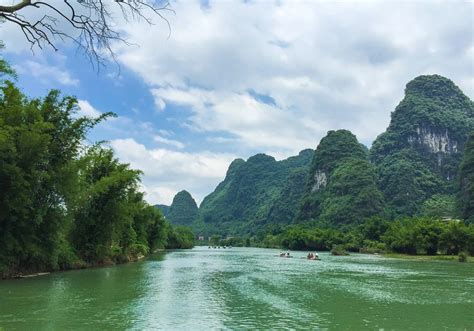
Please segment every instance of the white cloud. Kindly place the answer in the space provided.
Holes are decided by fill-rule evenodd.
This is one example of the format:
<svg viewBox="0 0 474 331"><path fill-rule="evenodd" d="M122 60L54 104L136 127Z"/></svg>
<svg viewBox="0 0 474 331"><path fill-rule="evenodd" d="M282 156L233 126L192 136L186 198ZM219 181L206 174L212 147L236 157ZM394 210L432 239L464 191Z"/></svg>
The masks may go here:
<svg viewBox="0 0 474 331"><path fill-rule="evenodd" d="M158 131L160 135L167 137L169 137L173 135L174 133L172 131L163 129L159 129Z"/></svg>
<svg viewBox="0 0 474 331"><path fill-rule="evenodd" d="M155 142L167 145L173 146L179 149L183 149L185 146L185 144L179 141L166 138L159 135L155 135L153 138Z"/></svg>
<svg viewBox="0 0 474 331"><path fill-rule="evenodd" d="M260 102L247 93L226 93L222 91L208 91L200 89L183 90L171 88L156 88L151 91L155 96L176 104L190 106L195 114L188 119L188 127L205 132L225 131L235 137L231 139L211 138L207 140L222 143L236 142L251 148L271 148L283 150L290 153L295 153L314 144L314 133L320 133L321 127L311 119L303 117L295 117L290 113L276 106Z"/></svg>
<svg viewBox="0 0 474 331"><path fill-rule="evenodd" d="M94 118L99 117L102 113L96 109L86 100L78 100L79 111L79 115L82 116L90 117Z"/></svg>
<svg viewBox="0 0 474 331"><path fill-rule="evenodd" d="M44 83L57 82L65 86L79 86L79 80L72 77L70 73L65 69L43 63L27 60L21 66L17 65L14 67L17 72L21 74L28 74L41 81Z"/></svg>
<svg viewBox="0 0 474 331"><path fill-rule="evenodd" d="M183 152L160 148L154 149L147 149L144 145L140 144L133 139L117 139L111 141L111 145L122 162L130 163L132 168L142 170L145 175L143 178L143 187L147 195L147 200L151 203L161 203L170 204L174 195L182 189L188 190L199 203L224 177L229 164L235 157L234 155L222 153L202 152Z"/></svg>
<svg viewBox="0 0 474 331"><path fill-rule="evenodd" d="M155 105L158 111L162 111L166 108L166 104L164 100L160 98L157 97L153 100L155 101Z"/></svg>
<svg viewBox="0 0 474 331"><path fill-rule="evenodd" d="M144 79L149 85L159 109L170 111L169 104L186 105L192 110L185 126L208 133L220 131L237 137L236 143L247 148L268 149L289 155L304 147L314 147L329 129L346 128L352 130L367 145L389 124L390 112L402 98L405 83L421 74L438 73L453 79L470 97L474 96L472 56L474 35L473 29L472 4L455 1L449 3L424 1L410 2L351 2L238 1L232 2L212 1L204 8L199 2L177 1L171 4L177 15L170 17L172 29L171 39L167 39L168 30L161 23L151 27L140 21L122 26L131 41L141 47L117 46L116 51L121 62ZM271 98L272 102L264 102L249 91Z"/></svg>

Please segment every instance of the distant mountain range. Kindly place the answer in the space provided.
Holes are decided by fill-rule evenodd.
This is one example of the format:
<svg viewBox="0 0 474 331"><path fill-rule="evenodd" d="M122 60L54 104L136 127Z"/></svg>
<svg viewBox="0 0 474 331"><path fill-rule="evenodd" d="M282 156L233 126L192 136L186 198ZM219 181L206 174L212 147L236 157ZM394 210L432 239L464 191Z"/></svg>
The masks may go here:
<svg viewBox="0 0 474 331"><path fill-rule="evenodd" d="M309 149L301 151L299 155L280 161L264 154L257 154L247 160L237 159L230 164L225 179L202 202L199 208L189 193L183 190L176 195L171 206L157 205L171 223L190 226L197 234L254 235L284 225L311 221L338 228L350 227L370 217L377 216L393 219L405 216L422 215L448 217L457 215L459 208L455 202L459 192L459 170L469 135L474 132L474 103L450 80L438 75L418 76L406 85L405 96L392 114L390 124L386 131L378 136L369 151L349 130L330 131L320 142L315 151ZM474 186L465 179L462 187L472 190ZM472 196L471 192L463 192L464 196ZM464 173L473 173L467 168Z"/></svg>

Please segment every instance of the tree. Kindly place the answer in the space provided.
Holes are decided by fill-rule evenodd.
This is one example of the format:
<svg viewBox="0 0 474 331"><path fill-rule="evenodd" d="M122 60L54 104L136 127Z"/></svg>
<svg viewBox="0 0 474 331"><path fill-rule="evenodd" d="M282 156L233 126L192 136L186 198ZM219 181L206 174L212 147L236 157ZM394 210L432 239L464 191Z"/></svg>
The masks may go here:
<svg viewBox="0 0 474 331"><path fill-rule="evenodd" d="M77 100L72 97L62 97L59 91L50 91L45 98L31 99L24 95L11 81L5 80L0 83L0 278L24 273L65 269L103 262L123 262L140 257L158 248L164 248L170 236L175 247L188 248L193 246L193 235L188 230L174 229L168 225L160 211L145 202L143 193L138 190L141 171L130 169L128 164L119 163L112 150L98 145L88 147L83 144L89 130L113 113L103 114L97 118L81 117L77 114ZM8 64L0 62L0 73L8 73Z"/></svg>
<svg viewBox="0 0 474 331"><path fill-rule="evenodd" d="M168 239L167 243L166 248L172 249L176 249L181 248L181 249L192 248L194 245L194 236L190 228L183 226L178 226L171 229L168 234Z"/></svg>
<svg viewBox="0 0 474 331"><path fill-rule="evenodd" d="M119 255L127 254L126 250L136 241L137 234L133 227L135 211L133 206L136 202L136 191L138 187L140 172L129 168L127 164L121 164L114 156L112 150L94 146L80 162L83 162L80 178L80 184L83 188L81 194L80 200L75 209L74 216L74 223L72 233L72 242L80 257L89 262L101 261L115 253Z"/></svg>
<svg viewBox="0 0 474 331"><path fill-rule="evenodd" d="M416 241L417 252L418 254L437 255L440 237L443 231L443 228L439 221L428 219L420 219L416 220L413 229L414 234L412 238Z"/></svg>
<svg viewBox="0 0 474 331"><path fill-rule="evenodd" d="M25 0L18 0L10 5L0 5L0 18L5 22L17 25L31 46L41 48L48 46L57 51L56 43L57 39L63 40L68 39L73 41L93 63L102 64L104 59L102 53L103 49L114 58L114 53L111 46L111 42L116 41L126 42L113 24L113 11L119 9L123 17L127 22L129 18L140 19L152 25L152 19L146 16L150 13L161 18L170 26L168 20L162 15L166 11L171 11L168 2L137 0L67 0L51 2L47 1Z"/></svg>
<svg viewBox="0 0 474 331"><path fill-rule="evenodd" d="M7 81L1 86L0 94L0 268L7 271L21 269L37 270L45 267L54 269L58 267L61 246L67 227L71 220L68 208L74 199L77 173L73 163L81 151L81 143L85 138L88 130L111 114L105 114L97 119L76 116L77 106L76 99L69 97L62 97L58 91L51 91L44 99L29 99L11 82Z"/></svg>
<svg viewBox="0 0 474 331"><path fill-rule="evenodd" d="M447 254L452 255L456 255L463 251L468 250L470 245L472 245L472 232L469 232L469 227L465 225L461 222L455 221L450 222L445 231L441 234L440 241L440 246L445 250Z"/></svg>
<svg viewBox="0 0 474 331"><path fill-rule="evenodd" d="M422 212L421 210L422 215L426 216L435 217L443 217L450 218L454 217L456 200L454 195L435 194L430 198L424 201L422 207Z"/></svg>

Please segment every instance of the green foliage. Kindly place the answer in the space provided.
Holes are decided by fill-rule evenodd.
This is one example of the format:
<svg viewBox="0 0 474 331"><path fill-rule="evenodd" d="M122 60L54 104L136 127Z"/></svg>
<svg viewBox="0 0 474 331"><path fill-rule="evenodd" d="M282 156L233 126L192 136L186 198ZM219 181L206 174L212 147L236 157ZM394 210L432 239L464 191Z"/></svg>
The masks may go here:
<svg viewBox="0 0 474 331"><path fill-rule="evenodd" d="M349 158L342 161L330 176L326 190L326 198L323 203L320 218L334 224L355 224L360 223L365 219L375 216L382 216L384 209L384 202L382 194L377 188L375 172L372 166L365 160Z"/></svg>
<svg viewBox="0 0 474 331"><path fill-rule="evenodd" d="M180 226L176 226L169 231L167 244L166 248L172 249L183 248L183 249L192 248L194 245L194 235L189 227Z"/></svg>
<svg viewBox="0 0 474 331"><path fill-rule="evenodd" d="M59 91L52 91L43 99L29 99L11 82L7 81L1 86L0 101L0 183L2 188L0 192L0 264L5 271L26 270L36 270L43 267L58 269L59 257L67 256L61 249L68 250L61 241L72 220L68 207L74 199L77 174L74 164L81 150L81 143L88 130L111 114L105 114L97 119L93 119L75 116L77 109L75 98L61 97Z"/></svg>
<svg viewBox="0 0 474 331"><path fill-rule="evenodd" d="M474 225L466 226L463 222L457 221L451 221L443 232L440 237L440 246L447 254L452 255L456 255L463 251L468 251L472 254L474 253L473 249L474 235L473 229Z"/></svg>
<svg viewBox="0 0 474 331"><path fill-rule="evenodd" d="M339 231L329 228L324 229L322 228L315 228L298 225L289 227L277 237L280 242L280 245L286 248L294 250L330 250L334 244L340 244L344 242L343 234Z"/></svg>
<svg viewBox="0 0 474 331"><path fill-rule="evenodd" d="M140 174L137 170L130 170L126 164L120 164L118 160L114 158L112 150L98 147L89 150L87 154L80 160L83 170L80 174L81 196L76 206L74 216L75 220L71 234L72 242L80 257L89 262L94 261L102 261L111 256L111 246L120 247L125 254L130 246L136 243L137 235L133 227L134 215L137 208L134 204L142 200L135 197Z"/></svg>
<svg viewBox="0 0 474 331"><path fill-rule="evenodd" d="M318 219L334 226L341 226L358 223L367 218L378 215L383 215L384 209L384 202L383 197L377 186L377 179L375 175L375 169L368 163L366 151L353 134L346 130L330 131L326 137L322 139L315 152L311 169L309 184L306 195L302 201L298 218L300 220Z"/></svg>
<svg viewBox="0 0 474 331"><path fill-rule="evenodd" d="M97 118L79 117L76 98L62 97L58 91L50 91L44 99L29 99L11 81L3 81L0 88L0 277L7 277L15 274L51 270L76 268L109 261L121 262L133 259L166 245L170 230L160 212L146 203L138 189L140 172L118 161L111 150L96 146L86 148L81 144L86 138L87 132L97 124L113 114L108 112ZM189 247L189 234L179 230L176 236L184 246ZM0 72L9 73L6 63L0 61Z"/></svg>
<svg viewBox="0 0 474 331"><path fill-rule="evenodd" d="M331 250L331 254L333 255L340 256L350 255L349 254L345 249L343 245L334 245Z"/></svg>
<svg viewBox="0 0 474 331"><path fill-rule="evenodd" d="M158 204L154 206L156 208L160 210L164 217L167 217L169 213L170 206L162 204Z"/></svg>
<svg viewBox="0 0 474 331"><path fill-rule="evenodd" d="M459 206L461 217L471 223L474 223L474 131L470 135L465 147L464 157L460 166L459 184L460 188L458 198L459 196Z"/></svg>
<svg viewBox="0 0 474 331"><path fill-rule="evenodd" d="M210 237L210 245L213 246L218 246L221 240L221 236L217 235L214 235Z"/></svg>
<svg viewBox="0 0 474 331"><path fill-rule="evenodd" d="M441 190L439 189L443 187L443 182L440 177L433 174L419 159L417 155L414 151L404 151L385 157L378 166L379 178L379 186L384 195L388 205L387 211L391 218L397 218L402 216L419 214L424 201Z"/></svg>
<svg viewBox="0 0 474 331"><path fill-rule="evenodd" d="M263 246L276 248L281 247L294 250L306 250L331 251L335 248L336 253L341 254L346 251L368 253L396 252L396 253L428 255L445 254L455 255L464 251L474 256L474 225L466 225L462 222L454 221L447 222L424 217L406 218L394 221L388 221L377 216L366 220L361 224L345 231L338 230L318 223L288 226L275 234L267 234L259 244Z"/></svg>
<svg viewBox="0 0 474 331"><path fill-rule="evenodd" d="M441 222L426 218L408 218L397 221L391 223L387 231L383 237L383 241L386 243L388 248L393 251L398 253L415 254L424 254L433 255L437 254L439 247L440 237L445 226Z"/></svg>
<svg viewBox="0 0 474 331"><path fill-rule="evenodd" d="M435 194L430 198L424 201L422 207L421 214L427 216L432 217L443 218L451 218L455 216L456 200L454 195L449 195Z"/></svg>
<svg viewBox="0 0 474 331"><path fill-rule="evenodd" d="M288 224L295 218L297 210L295 207L301 199L305 191L308 178L308 167L301 167L299 168L291 169L278 195L271 205L265 223L270 224Z"/></svg>
<svg viewBox="0 0 474 331"><path fill-rule="evenodd" d="M458 257L458 261L461 262L465 263L466 261L467 263L468 256L466 252L460 252Z"/></svg>
<svg viewBox="0 0 474 331"><path fill-rule="evenodd" d="M314 174L318 171L330 174L339 164L343 160L347 158L362 159L366 159L367 155L366 148L358 142L356 137L349 130L339 130L335 131L328 131L327 135L321 140L315 152L311 165L310 172L311 178L309 184L312 188L315 182Z"/></svg>
<svg viewBox="0 0 474 331"><path fill-rule="evenodd" d="M388 210L391 217L409 216L426 212L426 206L424 202L436 194L453 194L455 190L455 181L465 142L470 132L474 131L474 104L452 81L437 75L419 76L407 84L404 98L393 112L390 124L386 132L378 136L371 147L370 158L376 165L380 180L379 186L383 193L388 204Z"/></svg>
<svg viewBox="0 0 474 331"><path fill-rule="evenodd" d="M195 231L210 234L214 233L225 234L229 233L233 235L252 235L261 230L268 224L282 223L287 224L291 222L296 211L294 207L298 204L304 189L307 173L313 152L312 150L304 150L297 156L280 161L264 154L258 154L251 157L246 161L239 159L233 161L228 170L224 181L220 183L214 191L204 199L200 207L200 228L194 227Z"/></svg>
<svg viewBox="0 0 474 331"><path fill-rule="evenodd" d="M182 225L191 226L198 216L198 209L197 205L195 201L192 197L187 191L184 190L177 193L173 199L173 201L169 209L166 217L172 224L177 225Z"/></svg>
<svg viewBox="0 0 474 331"><path fill-rule="evenodd" d="M0 80L2 80L5 76L13 78L16 78L16 73L11 67L7 61L6 61L2 58L0 58ZM3 50L4 46L3 42L0 41L0 51Z"/></svg>

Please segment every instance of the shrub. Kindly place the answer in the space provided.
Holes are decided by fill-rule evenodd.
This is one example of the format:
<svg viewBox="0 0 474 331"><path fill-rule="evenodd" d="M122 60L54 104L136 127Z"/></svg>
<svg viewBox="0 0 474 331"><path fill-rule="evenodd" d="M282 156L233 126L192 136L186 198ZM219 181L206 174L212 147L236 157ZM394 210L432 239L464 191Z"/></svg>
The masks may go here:
<svg viewBox="0 0 474 331"><path fill-rule="evenodd" d="M467 262L468 254L465 252L460 252L458 256L458 261L461 262Z"/></svg>
<svg viewBox="0 0 474 331"><path fill-rule="evenodd" d="M331 251L332 255L340 256L349 255L349 254L345 249L343 245L334 245Z"/></svg>

